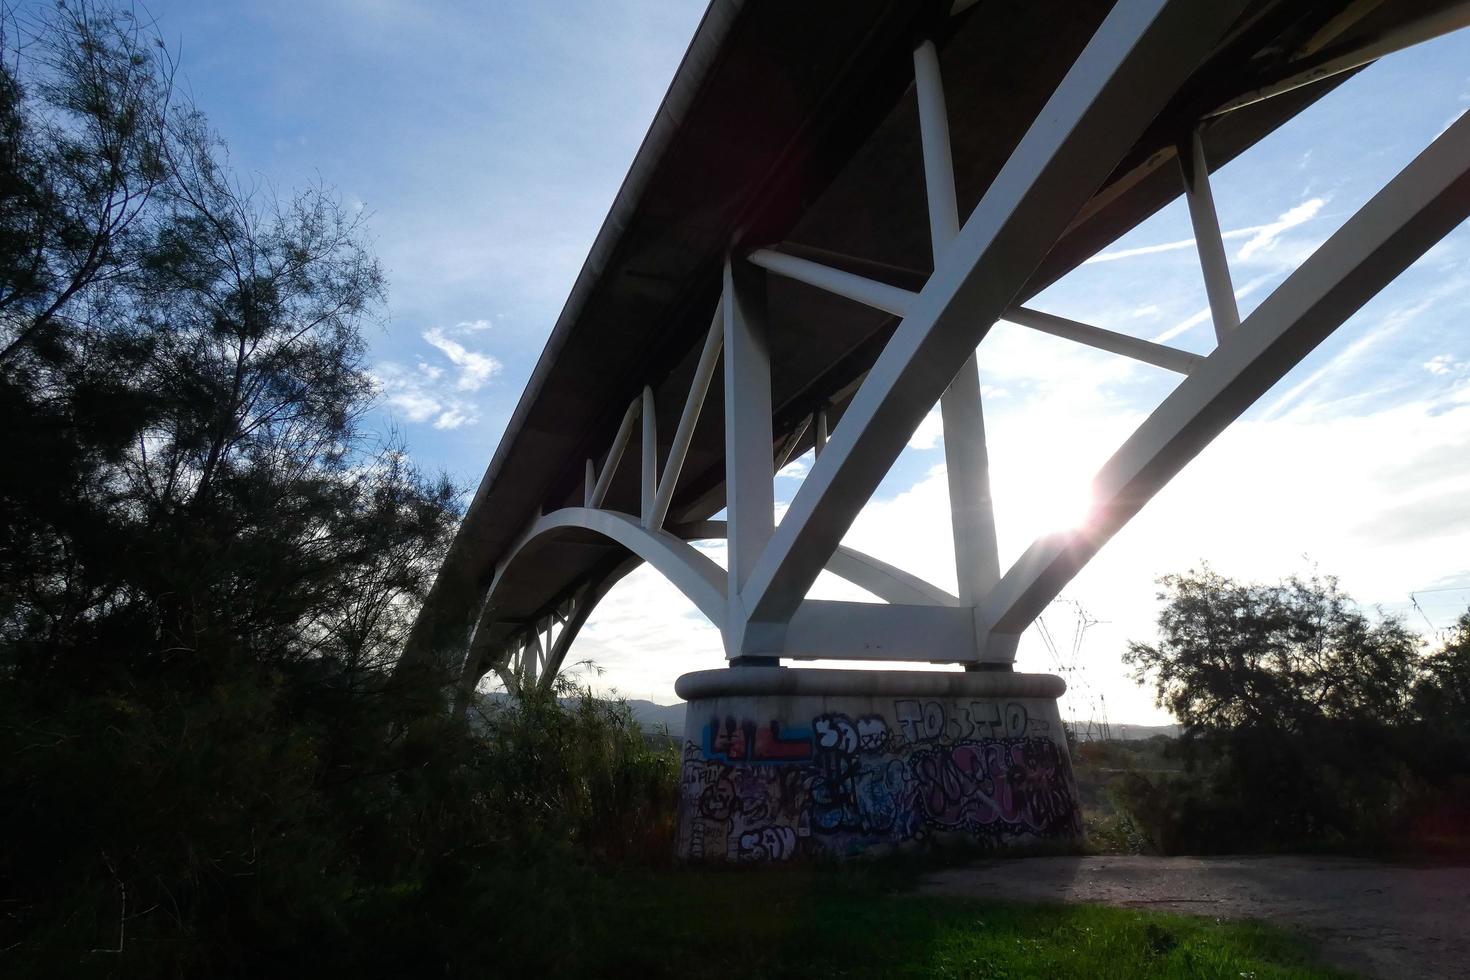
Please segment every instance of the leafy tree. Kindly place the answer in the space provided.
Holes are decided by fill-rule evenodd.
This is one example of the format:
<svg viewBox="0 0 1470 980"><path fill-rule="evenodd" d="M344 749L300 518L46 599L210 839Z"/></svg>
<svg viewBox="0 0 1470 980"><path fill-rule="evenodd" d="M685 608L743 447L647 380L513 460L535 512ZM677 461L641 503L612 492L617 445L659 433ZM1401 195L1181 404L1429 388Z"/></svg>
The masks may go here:
<svg viewBox="0 0 1470 980"><path fill-rule="evenodd" d="M1130 644L1124 655L1139 683L1153 682L1159 705L1171 711L1185 726L1186 775L1176 778L1133 774L1120 789L1134 818L1164 851L1240 851L1338 843L1379 844L1403 838L1402 825L1410 803L1448 773L1432 749L1441 735L1419 723L1409 704L1419 668L1419 639L1393 617L1373 621L1356 607L1332 577L1290 578L1276 584L1238 583L1207 568L1164 577L1158 641Z"/></svg>
<svg viewBox="0 0 1470 980"><path fill-rule="evenodd" d="M1462 614L1450 636L1439 650L1424 658L1421 677L1415 686L1413 700L1416 711L1425 721L1451 729L1470 749L1470 611Z"/></svg>
<svg viewBox="0 0 1470 980"><path fill-rule="evenodd" d="M322 657L359 670L389 658L454 518L454 488L420 478L397 445L376 445L359 423L373 396L360 330L381 308L383 276L362 241L361 221L319 188L283 201L250 193L231 178L203 115L171 99L171 62L127 13L85 5L58 7L15 51L26 77L2 68L6 240L0 256L0 433L26 463L0 480L0 509L8 529L0 545L0 629L17 669L95 678L117 669L229 670L242 656L263 664Z"/></svg>
<svg viewBox="0 0 1470 980"><path fill-rule="evenodd" d="M1419 640L1401 622L1391 617L1375 622L1354 607L1333 577L1291 578L1274 585L1237 583L1208 568L1164 577L1157 643L1130 643L1123 656L1140 684L1152 679L1159 702L1191 730L1220 732L1251 728L1289 734L1323 719L1402 721L1415 672Z"/></svg>

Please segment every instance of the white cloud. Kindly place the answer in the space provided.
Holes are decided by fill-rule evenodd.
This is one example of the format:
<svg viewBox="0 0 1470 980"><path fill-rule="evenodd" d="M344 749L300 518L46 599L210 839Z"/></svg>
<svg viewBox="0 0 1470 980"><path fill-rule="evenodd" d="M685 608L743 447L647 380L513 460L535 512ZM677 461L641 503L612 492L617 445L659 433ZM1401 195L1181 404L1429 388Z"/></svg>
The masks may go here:
<svg viewBox="0 0 1470 980"><path fill-rule="evenodd" d="M1205 307L1152 338L1153 343L1165 343L1201 324L1212 321L1212 313L1209 307ZM1280 273L1274 271L1255 277L1233 291L1237 301L1248 297L1265 285L1280 278Z"/></svg>
<svg viewBox="0 0 1470 980"><path fill-rule="evenodd" d="M1325 199L1313 198L1289 210L1273 222L1223 231L1221 236L1225 241L1248 237L1251 239L1237 253L1237 259L1245 260L1260 252L1269 250L1282 233L1313 218L1326 203ZM1099 253L1084 261L1084 265L1109 262L1193 248L1196 240L1192 237L1172 241Z"/></svg>
<svg viewBox="0 0 1470 980"><path fill-rule="evenodd" d="M448 337L443 329L437 327L424 332L422 336L425 341L443 353L460 370L454 386L461 391L477 391L502 369L500 362L492 356L468 349L462 344Z"/></svg>
<svg viewBox="0 0 1470 980"><path fill-rule="evenodd" d="M416 369L408 369L394 362L386 361L377 364L370 374L376 388L385 405L400 414L405 421L418 424L432 421L433 426L438 429L454 429L479 420L474 404L457 397L447 396L441 391L442 385L438 383L443 373L442 369L421 362Z"/></svg>
<svg viewBox="0 0 1470 980"><path fill-rule="evenodd" d="M1466 366L1447 354L1439 354L1422 364L1423 369L1432 375L1443 376L1458 372Z"/></svg>
<svg viewBox="0 0 1470 980"><path fill-rule="evenodd" d="M811 450L797 458L790 461L781 469L776 472L777 478L802 479L809 473L810 464L814 457Z"/></svg>
<svg viewBox="0 0 1470 980"><path fill-rule="evenodd" d="M385 382L380 376L378 385L386 394L385 401L390 405L400 410L409 421L419 423L426 421L439 411L439 402L417 390L390 391L391 382Z"/></svg>
<svg viewBox="0 0 1470 980"><path fill-rule="evenodd" d="M937 448L942 445L943 437L943 422L939 409L935 408L926 415L907 443L909 449L928 450Z"/></svg>
<svg viewBox="0 0 1470 980"><path fill-rule="evenodd" d="M385 405L401 414L406 421L419 424L429 422L438 430L452 430L478 421L478 406L463 395L478 391L502 370L500 362L491 355L467 348L464 344L450 337L446 328L435 327L423 333L421 338L448 361L448 367L421 359L413 370L391 361L380 362L372 371L373 380ZM462 321L453 329L460 332L474 332L490 328L487 320Z"/></svg>
<svg viewBox="0 0 1470 980"><path fill-rule="evenodd" d="M1295 206L1284 213L1275 221L1259 227L1254 235L1239 250L1236 255L1237 260L1247 261L1259 253L1268 252L1275 248L1284 233L1314 218L1326 203L1323 197L1316 197Z"/></svg>

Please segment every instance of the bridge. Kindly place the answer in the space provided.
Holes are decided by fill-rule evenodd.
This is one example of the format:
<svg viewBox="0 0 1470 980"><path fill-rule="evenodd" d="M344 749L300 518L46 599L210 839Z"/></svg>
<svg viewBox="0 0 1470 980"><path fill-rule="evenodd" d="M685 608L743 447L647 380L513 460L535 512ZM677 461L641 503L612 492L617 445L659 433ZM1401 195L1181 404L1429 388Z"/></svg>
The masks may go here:
<svg viewBox="0 0 1470 980"><path fill-rule="evenodd" d="M815 658L947 663L972 671L1009 672L1021 634L1099 549L1205 446L1368 300L1470 214L1470 115L1447 128L1244 319L1239 315L1211 192L1210 175L1376 58L1470 24L1470 3L1435 0L835 0L795 4L714 0L708 8L561 313L412 632L403 664L432 664L458 677L462 699L492 670L512 688L550 685L586 619L619 578L647 562L720 629L730 664L757 667ZM989 328L1000 319L1149 364L1178 383L1096 473L1089 517L1075 528L1038 539L1008 568L997 558L979 372ZM1187 201L1217 344L1206 357L1032 308L1031 298L1182 194ZM921 421L938 404L942 414L958 584L957 595L842 544L843 537ZM811 449L815 462L778 525L774 517L774 472ZM807 592L824 568L874 594L879 604L815 600ZM721 568L692 542L725 540L729 567Z"/></svg>

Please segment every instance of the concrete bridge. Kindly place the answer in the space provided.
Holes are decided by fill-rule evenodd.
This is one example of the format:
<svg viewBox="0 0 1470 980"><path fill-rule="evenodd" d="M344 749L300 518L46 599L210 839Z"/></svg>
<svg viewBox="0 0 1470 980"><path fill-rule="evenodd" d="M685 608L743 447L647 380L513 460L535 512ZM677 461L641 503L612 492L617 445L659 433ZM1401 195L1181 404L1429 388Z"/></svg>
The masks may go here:
<svg viewBox="0 0 1470 980"><path fill-rule="evenodd" d="M1010 672L1020 634L1103 545L1217 435L1329 334L1470 213L1470 115L1449 127L1243 320L1238 313L1208 176L1374 59L1470 23L1470 4L1437 0L834 0L796 4L713 0L575 283L414 630L404 663L434 663L457 674L463 694L493 669L512 687L550 684L589 613L623 575L648 562L720 629L731 666L757 669L809 658L937 662L983 672ZM1138 361L1177 377L1177 385L1095 475L1090 516L1073 530L1037 539L1008 569L998 562L979 381L986 333L999 318ZM1033 309L1028 300L1181 194L1187 199L1218 345L1207 357ZM842 537L934 404L941 406L956 556L958 595L841 545ZM778 527L774 519L773 473L811 448L816 459ZM824 568L877 595L884 603L825 602L806 595ZM690 542L721 537L729 544L726 570Z"/></svg>
<svg viewBox="0 0 1470 980"><path fill-rule="evenodd" d="M818 657L930 661L1007 668L1019 635L1093 553L1206 444L1330 332L1466 216L1467 121L1452 126L1243 322L1239 322L1207 176L1374 58L1470 22L1466 3L1054 1L958 3L864 0L790 5L714 1L697 31L487 471L414 633L411 653L459 664L468 685L490 670L547 684L595 603L636 564L650 562L722 630L731 661ZM996 557L975 349L998 317L1177 373L1179 385L1096 476L1092 517L1074 532L1038 541L1006 571ZM1029 309L1026 300L1181 193L1187 195L1219 345L1208 358ZM961 595L955 595L839 544L844 533L934 402L942 406ZM778 529L773 522L773 472L813 446L818 458ZM880 596L887 606L808 600L805 593L823 567ZM704 537L729 540L729 573L687 543Z"/></svg>

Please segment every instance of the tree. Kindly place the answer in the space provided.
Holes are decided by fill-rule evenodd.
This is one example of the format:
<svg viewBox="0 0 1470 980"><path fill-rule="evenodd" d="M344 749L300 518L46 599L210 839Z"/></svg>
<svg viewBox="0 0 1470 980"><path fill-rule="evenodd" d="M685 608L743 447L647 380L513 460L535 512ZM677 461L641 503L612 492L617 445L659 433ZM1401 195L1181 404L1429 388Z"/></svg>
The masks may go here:
<svg viewBox="0 0 1470 980"><path fill-rule="evenodd" d="M65 673L79 681L124 669L230 670L241 657L262 664L326 658L358 670L394 657L406 617L431 576L455 515L455 492L447 482L422 480L397 444L378 444L359 424L374 395L360 331L381 309L384 278L364 244L362 222L319 187L283 201L249 191L233 179L202 114L173 100L170 57L127 12L87 4L62 6L35 24L0 72L1 195L0 206L0 437L25 463L0 479L0 636L15 670Z"/></svg>
<svg viewBox="0 0 1470 980"><path fill-rule="evenodd" d="M396 440L377 438L362 422L374 399L361 332L382 313L384 280L364 241L363 221L320 187L281 199L240 186L203 115L173 98L169 55L123 10L71 0L0 39L0 431L11 464L0 468L0 841L0 959L6 976L480 975L488 962L511 960L533 975L565 975L585 952L594 877L583 856L669 852L677 756L651 750L627 713L587 697L571 708L548 696L488 712L478 732L441 709L446 676L391 670L458 515L457 492L446 480L422 477Z"/></svg>
<svg viewBox="0 0 1470 980"><path fill-rule="evenodd" d="M1398 620L1388 616L1375 622L1354 607L1333 577L1290 578L1274 585L1234 582L1207 567L1162 578L1164 607L1159 616L1159 640L1155 643L1131 642L1123 655L1139 683L1153 681L1158 702L1191 731L1227 732L1249 728L1282 733L1299 732L1315 721L1330 719L1397 721L1403 718L1416 669L1419 640Z"/></svg>
<svg viewBox="0 0 1470 980"><path fill-rule="evenodd" d="M0 849L0 942L10 966L34 955L41 976L111 968L75 951L124 945L124 931L199 957L192 972L216 973L242 943L265 949L340 926L342 888L365 868L364 841L400 840L397 868L418 860L409 847L469 820L476 786L448 796L464 804L435 826L418 812L429 791L404 773L447 780L464 749L422 707L438 700L393 683L388 671L458 515L455 488L418 474L397 442L378 438L361 422L374 397L361 331L381 314L384 278L364 242L362 220L319 187L282 199L241 186L202 114L173 97L170 56L126 10L74 1L4 30L0 71L0 434L10 463L0 469L0 835L17 845ZM423 757L430 732L448 739L442 762ZM71 953L65 969L44 957Z"/></svg>
<svg viewBox="0 0 1470 980"><path fill-rule="evenodd" d="M1277 584L1237 583L1207 568L1164 577L1158 641L1130 643L1124 655L1140 684L1152 681L1159 702L1184 724L1186 774L1173 778L1134 774L1123 786L1124 801L1139 823L1166 852L1224 852L1336 842L1378 845L1397 838L1406 801L1426 784L1424 734L1408 706L1418 665L1419 639L1392 616L1374 621L1357 609L1333 577L1289 578Z"/></svg>
<svg viewBox="0 0 1470 980"><path fill-rule="evenodd" d="M1427 722L1445 727L1453 731L1466 747L1470 747L1470 611L1462 614L1450 636L1439 650L1424 658L1421 677L1415 686L1413 699L1416 713Z"/></svg>

